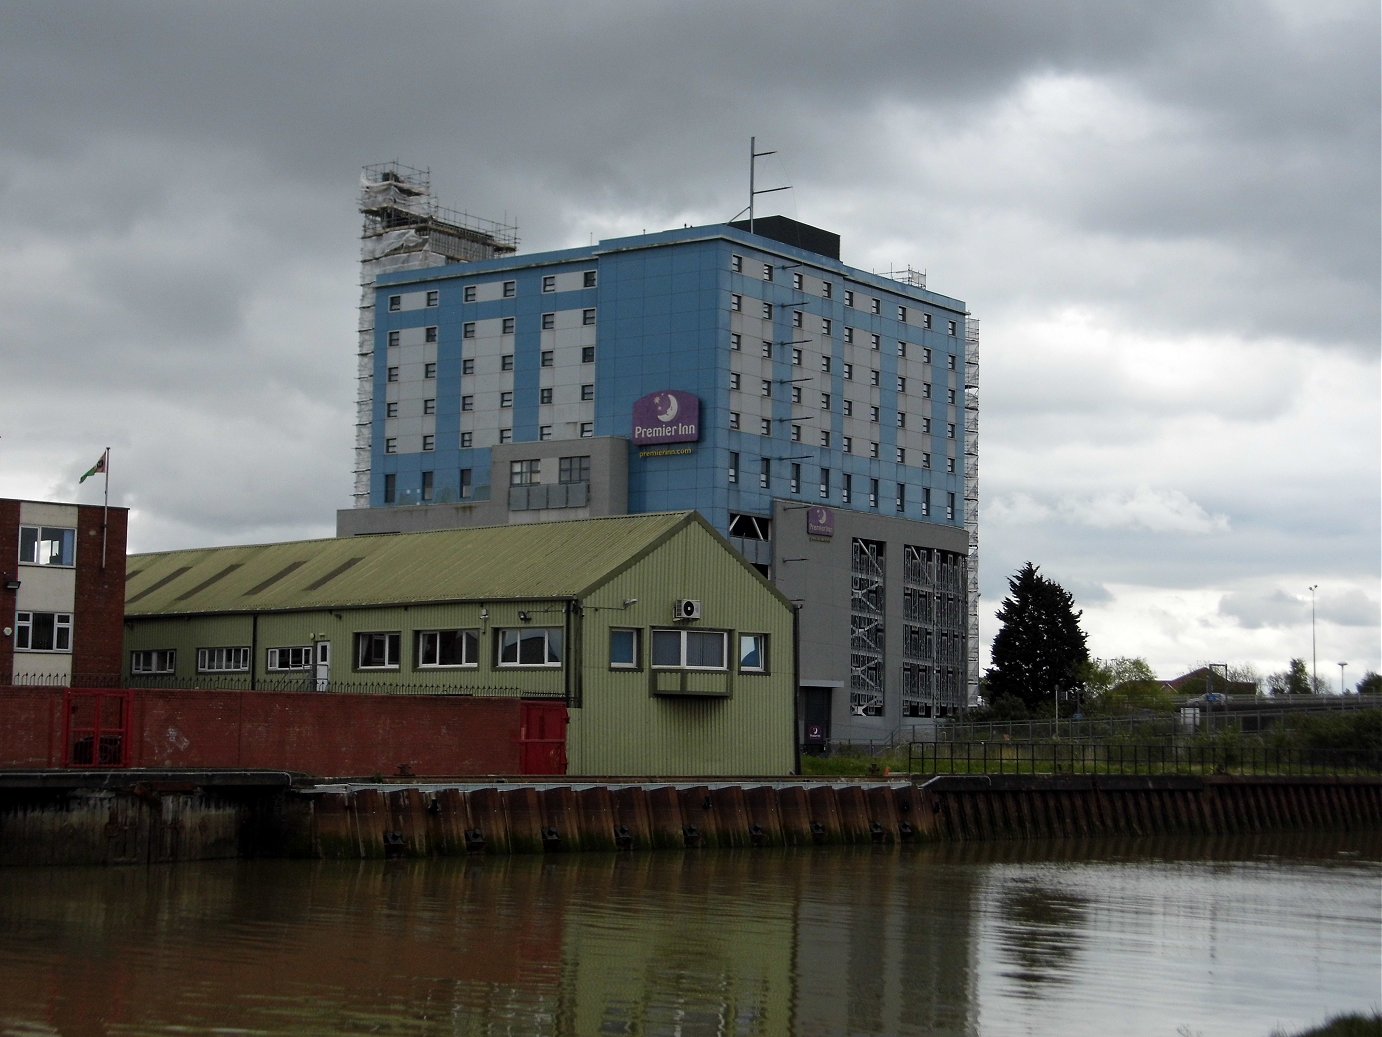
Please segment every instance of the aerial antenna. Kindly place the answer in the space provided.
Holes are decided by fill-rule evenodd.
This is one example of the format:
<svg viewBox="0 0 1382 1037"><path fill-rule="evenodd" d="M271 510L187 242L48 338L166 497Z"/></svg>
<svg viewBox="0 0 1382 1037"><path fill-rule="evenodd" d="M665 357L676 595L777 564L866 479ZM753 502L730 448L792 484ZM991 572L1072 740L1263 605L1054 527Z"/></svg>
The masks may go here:
<svg viewBox="0 0 1382 1037"><path fill-rule="evenodd" d="M755 189L755 174L756 158L776 154L776 150L760 152L756 151L756 137L751 137L750 144L749 208L749 232L754 234L754 200L756 195L791 189L791 185L766 189Z"/></svg>

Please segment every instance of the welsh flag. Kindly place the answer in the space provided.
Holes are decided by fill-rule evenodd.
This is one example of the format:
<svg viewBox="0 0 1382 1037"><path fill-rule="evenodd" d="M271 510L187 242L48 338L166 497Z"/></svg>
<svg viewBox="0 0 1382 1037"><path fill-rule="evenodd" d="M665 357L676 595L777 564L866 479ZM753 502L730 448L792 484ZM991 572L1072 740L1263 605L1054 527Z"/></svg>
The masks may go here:
<svg viewBox="0 0 1382 1037"><path fill-rule="evenodd" d="M95 475L104 473L106 470L106 459L107 455L103 452L99 460L87 471L83 474L79 480L79 485L88 478Z"/></svg>

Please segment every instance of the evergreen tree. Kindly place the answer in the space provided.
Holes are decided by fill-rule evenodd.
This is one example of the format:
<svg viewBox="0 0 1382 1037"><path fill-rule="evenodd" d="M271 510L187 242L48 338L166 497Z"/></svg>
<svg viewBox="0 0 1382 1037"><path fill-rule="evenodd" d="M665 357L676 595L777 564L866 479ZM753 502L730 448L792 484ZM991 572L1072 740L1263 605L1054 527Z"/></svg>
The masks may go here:
<svg viewBox="0 0 1382 1037"><path fill-rule="evenodd" d="M1276 696L1283 695L1310 694L1312 682L1303 659L1294 658L1289 661L1287 670L1269 675L1267 680L1270 694Z"/></svg>
<svg viewBox="0 0 1382 1037"><path fill-rule="evenodd" d="M1072 596L1058 584L1040 575L1038 568L1028 561L1009 581L1010 593L996 614L1002 624L992 644L991 665L986 673L989 704L1005 696L1015 697L1031 709L1053 709L1058 693L1063 704L1080 684L1089 660L1086 636L1079 623L1082 612L1075 610Z"/></svg>

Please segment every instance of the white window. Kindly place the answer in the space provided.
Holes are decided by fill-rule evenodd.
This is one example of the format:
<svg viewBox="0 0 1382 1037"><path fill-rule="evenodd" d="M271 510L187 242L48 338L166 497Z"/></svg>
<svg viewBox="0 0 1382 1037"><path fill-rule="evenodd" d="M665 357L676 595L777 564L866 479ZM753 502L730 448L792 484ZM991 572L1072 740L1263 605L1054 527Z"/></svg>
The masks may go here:
<svg viewBox="0 0 1382 1037"><path fill-rule="evenodd" d="M877 334L870 334L870 345L873 350L879 350L881 346L881 337Z"/></svg>
<svg viewBox="0 0 1382 1037"><path fill-rule="evenodd" d="M559 628L524 628L501 629L498 633L499 656L497 665L505 667L520 666L561 667L563 631Z"/></svg>
<svg viewBox="0 0 1382 1037"><path fill-rule="evenodd" d="M729 386L731 390L736 391L740 389L740 375L736 372L731 372L729 376Z"/></svg>
<svg viewBox="0 0 1382 1037"><path fill-rule="evenodd" d="M906 464L906 455L905 448L901 447L896 447L896 462L899 464Z"/></svg>
<svg viewBox="0 0 1382 1037"><path fill-rule="evenodd" d="M684 629L653 629L652 634L652 666L657 668L704 670L726 670L728 634L722 631L707 631Z"/></svg>
<svg viewBox="0 0 1382 1037"><path fill-rule="evenodd" d="M830 448L830 438L831 434L829 430L821 430L819 434L820 438L820 446L824 448Z"/></svg>
<svg viewBox="0 0 1382 1037"><path fill-rule="evenodd" d="M730 346L733 351L741 351L742 345L740 333L731 333L730 338Z"/></svg>
<svg viewBox="0 0 1382 1037"><path fill-rule="evenodd" d="M477 297L477 289L475 285L464 286L463 293L463 301L468 303L475 302Z"/></svg>
<svg viewBox="0 0 1382 1037"><path fill-rule="evenodd" d="M791 400L793 404L801 404L802 400L802 388L799 386L791 386Z"/></svg>
<svg viewBox="0 0 1382 1037"><path fill-rule="evenodd" d="M771 264L764 263L762 267L762 279L769 282L773 281L773 268Z"/></svg>
<svg viewBox="0 0 1382 1037"><path fill-rule="evenodd" d="M803 327L803 315L802 311L798 310L793 312L792 319L792 326L795 328L799 328Z"/></svg>
<svg viewBox="0 0 1382 1037"><path fill-rule="evenodd" d="M729 428L732 430L738 430L740 427L740 414L737 412L729 412Z"/></svg>
<svg viewBox="0 0 1382 1037"><path fill-rule="evenodd" d="M821 293L822 297L828 299L833 297L833 286L831 282L826 281L821 283Z"/></svg>
<svg viewBox="0 0 1382 1037"><path fill-rule="evenodd" d="M429 362L424 364L424 379L429 380L435 379L437 375L437 362Z"/></svg>
<svg viewBox="0 0 1382 1037"><path fill-rule="evenodd" d="M473 433L469 431L463 431L460 435L460 444L461 448L471 448L473 444Z"/></svg>
<svg viewBox="0 0 1382 1037"><path fill-rule="evenodd" d="M881 300L877 298L871 298L870 303L870 312L874 314L881 314Z"/></svg>
<svg viewBox="0 0 1382 1037"><path fill-rule="evenodd" d="M772 393L772 383L770 379L762 379L760 383L760 392L763 397L770 397Z"/></svg>
<svg viewBox="0 0 1382 1037"><path fill-rule="evenodd" d="M502 296L505 298L514 298L516 295L516 281L506 281L502 283Z"/></svg>
<svg viewBox="0 0 1382 1037"><path fill-rule="evenodd" d="M730 299L730 309L734 312L738 312L742 310L742 296L739 294L731 294Z"/></svg>
<svg viewBox="0 0 1382 1037"><path fill-rule="evenodd" d="M829 336L832 332L832 327L833 327L831 319L827 318L821 318L821 334Z"/></svg>
<svg viewBox="0 0 1382 1037"><path fill-rule="evenodd" d="M313 648L309 646L298 646L271 648L267 650L267 670L274 671L307 670L311 668L313 657Z"/></svg>
<svg viewBox="0 0 1382 1037"><path fill-rule="evenodd" d="M175 671L176 651L171 649L145 650L131 652L131 674L170 674Z"/></svg>
<svg viewBox="0 0 1382 1037"><path fill-rule="evenodd" d="M516 318L510 317L502 318L501 329L501 333L505 335L510 335L515 333L516 325Z"/></svg>
<svg viewBox="0 0 1382 1037"><path fill-rule="evenodd" d="M823 355L821 359L821 371L828 374L832 368L832 357L828 355Z"/></svg>
<svg viewBox="0 0 1382 1037"><path fill-rule="evenodd" d="M845 343L850 344L854 343L854 328L846 326L843 330L843 339Z"/></svg>
<svg viewBox="0 0 1382 1037"><path fill-rule="evenodd" d="M384 450L386 454L395 454L397 451L397 441L396 437L386 437L384 444Z"/></svg>
<svg viewBox="0 0 1382 1037"><path fill-rule="evenodd" d="M907 309L905 305L897 305L897 320L904 323L907 321Z"/></svg>
<svg viewBox="0 0 1382 1037"><path fill-rule="evenodd" d="M476 329L477 327L475 322L465 322L463 325L463 339L473 339L476 335Z"/></svg>
<svg viewBox="0 0 1382 1037"><path fill-rule="evenodd" d="M792 273L792 287L796 290L803 290L803 276L799 273Z"/></svg>
<svg viewBox="0 0 1382 1037"><path fill-rule="evenodd" d="M479 637L477 631L465 629L447 630L417 631L417 667L474 667L478 665L478 653Z"/></svg>
<svg viewBox="0 0 1382 1037"><path fill-rule="evenodd" d="M897 376L896 384L898 393L906 393L906 378L903 376Z"/></svg>
<svg viewBox="0 0 1382 1037"><path fill-rule="evenodd" d="M763 418L760 421L760 435L765 436L772 436L772 424L771 419Z"/></svg>
<svg viewBox="0 0 1382 1037"><path fill-rule="evenodd" d="M75 564L75 547L76 529L59 527L20 526L19 562L23 564L71 567Z"/></svg>
<svg viewBox="0 0 1382 1037"><path fill-rule="evenodd" d="M773 304L766 302L762 302L762 317L765 319L773 319Z"/></svg>
<svg viewBox="0 0 1382 1037"><path fill-rule="evenodd" d="M820 405L822 409L830 410L831 402L831 393L822 392L820 395Z"/></svg>
<svg viewBox="0 0 1382 1037"><path fill-rule="evenodd" d="M842 438L841 445L842 451L847 454L852 453L852 437L848 436L843 436Z"/></svg>
<svg viewBox="0 0 1382 1037"><path fill-rule="evenodd" d="M542 279L542 285L541 289L543 293L551 293L556 291L556 279L555 275L545 275Z"/></svg>
<svg viewBox="0 0 1382 1037"><path fill-rule="evenodd" d="M423 414L426 416L435 415L436 411L436 398L428 398L423 400Z"/></svg>
<svg viewBox="0 0 1382 1037"><path fill-rule="evenodd" d="M197 654L197 672L202 673L231 672L247 672L249 668L249 658L250 650L248 646L233 647L199 648Z"/></svg>
<svg viewBox="0 0 1382 1037"><path fill-rule="evenodd" d="M512 408L514 395L512 391L502 391L500 395L500 407L504 409Z"/></svg>
<svg viewBox="0 0 1382 1037"><path fill-rule="evenodd" d="M435 450L435 436L432 434L424 434L422 437L422 444L421 449L425 452L430 452Z"/></svg>
<svg viewBox="0 0 1382 1037"><path fill-rule="evenodd" d="M897 349L897 355L900 357L907 357L907 345L905 341L898 340Z"/></svg>
<svg viewBox="0 0 1382 1037"><path fill-rule="evenodd" d="M736 254L731 254L731 271L737 273L742 272L742 257Z"/></svg>
<svg viewBox="0 0 1382 1037"><path fill-rule="evenodd" d="M594 434L593 423L591 422L581 422L579 428L579 434L580 438L592 438Z"/></svg>
<svg viewBox="0 0 1382 1037"><path fill-rule="evenodd" d="M473 395L463 395L461 398L461 411L472 411L474 408L474 399Z"/></svg>
<svg viewBox="0 0 1382 1037"><path fill-rule="evenodd" d="M855 302L855 294L853 290L846 289L844 295L844 302L846 306L853 307Z"/></svg>
<svg viewBox="0 0 1382 1037"><path fill-rule="evenodd" d="M610 667L620 669L632 669L639 667L639 639L640 631L636 629L615 628L610 631Z"/></svg>
<svg viewBox="0 0 1382 1037"><path fill-rule="evenodd" d="M736 452L730 452L729 456L728 477L728 482L731 486L737 484L738 479L739 459L739 454Z"/></svg>
<svg viewBox="0 0 1382 1037"><path fill-rule="evenodd" d="M542 330L554 330L555 326L555 313L550 312L541 314L541 326Z"/></svg>
<svg viewBox="0 0 1382 1037"><path fill-rule="evenodd" d="M744 633L739 635L739 668L741 672L750 672L763 673L767 672L767 653L768 635L759 633Z"/></svg>
<svg viewBox="0 0 1382 1037"><path fill-rule="evenodd" d="M356 634L356 659L357 669L399 669L401 636L399 632L368 632Z"/></svg>
<svg viewBox="0 0 1382 1037"><path fill-rule="evenodd" d="M539 441L547 441L552 439L553 429L551 425L539 425Z"/></svg>
<svg viewBox="0 0 1382 1037"><path fill-rule="evenodd" d="M947 423L947 438L954 439L956 434L956 425L953 423Z"/></svg>
<svg viewBox="0 0 1382 1037"><path fill-rule="evenodd" d="M540 459L522 459L510 461L510 486L525 486L537 484L540 480Z"/></svg>
<svg viewBox="0 0 1382 1037"><path fill-rule="evenodd" d="M398 331L389 331L387 339L387 345L392 348L400 346L401 340L401 333Z"/></svg>
<svg viewBox="0 0 1382 1037"><path fill-rule="evenodd" d="M773 343L769 340L762 340L761 345L761 354L764 358L771 359L773 355Z"/></svg>
<svg viewBox="0 0 1382 1037"><path fill-rule="evenodd" d="M595 388L594 384L589 383L581 385L581 401L593 401L595 397Z"/></svg>
<svg viewBox="0 0 1382 1037"><path fill-rule="evenodd" d="M513 371L515 367L515 359L513 354L503 354L501 357L501 371Z"/></svg>
<svg viewBox="0 0 1382 1037"><path fill-rule="evenodd" d="M923 328L930 329L932 326L932 315L929 313L923 313L922 324Z"/></svg>
<svg viewBox="0 0 1382 1037"><path fill-rule="evenodd" d="M593 307L582 310L582 324L585 326L593 326L596 322L596 311Z"/></svg>
<svg viewBox="0 0 1382 1037"><path fill-rule="evenodd" d="M793 423L791 427L791 442L800 442L802 434L802 425Z"/></svg>
<svg viewBox="0 0 1382 1037"><path fill-rule="evenodd" d="M947 321L947 330L949 335L954 336L957 331L957 323L954 319Z"/></svg>
<svg viewBox="0 0 1382 1037"><path fill-rule="evenodd" d="M849 417L853 415L853 402L848 399L842 399L842 412L844 416Z"/></svg>
<svg viewBox="0 0 1382 1037"><path fill-rule="evenodd" d="M396 383L399 381L400 373L400 368L397 366L391 366L387 368L386 375L386 380L390 383Z"/></svg>
<svg viewBox="0 0 1382 1037"><path fill-rule="evenodd" d="M466 358L462 360L462 375L473 375L475 370L473 358Z"/></svg>
<svg viewBox="0 0 1382 1037"><path fill-rule="evenodd" d="M544 387L539 390L539 396L540 404L549 405L553 403L553 387Z"/></svg>

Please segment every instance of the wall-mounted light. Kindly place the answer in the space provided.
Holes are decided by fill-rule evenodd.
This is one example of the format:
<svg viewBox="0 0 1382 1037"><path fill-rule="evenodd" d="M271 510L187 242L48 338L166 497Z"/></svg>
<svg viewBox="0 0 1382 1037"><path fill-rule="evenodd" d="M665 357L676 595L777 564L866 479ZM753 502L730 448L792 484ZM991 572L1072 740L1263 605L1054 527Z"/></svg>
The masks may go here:
<svg viewBox="0 0 1382 1037"><path fill-rule="evenodd" d="M628 598L623 601L622 607L626 609L635 604L637 604L639 599L635 598Z"/></svg>
<svg viewBox="0 0 1382 1037"><path fill-rule="evenodd" d="M5 590L12 592L17 591L21 586L21 581L16 577L7 575L3 577Z"/></svg>
<svg viewBox="0 0 1382 1037"><path fill-rule="evenodd" d="M521 622L526 623L531 622L531 614L525 611L518 611L518 617Z"/></svg>

